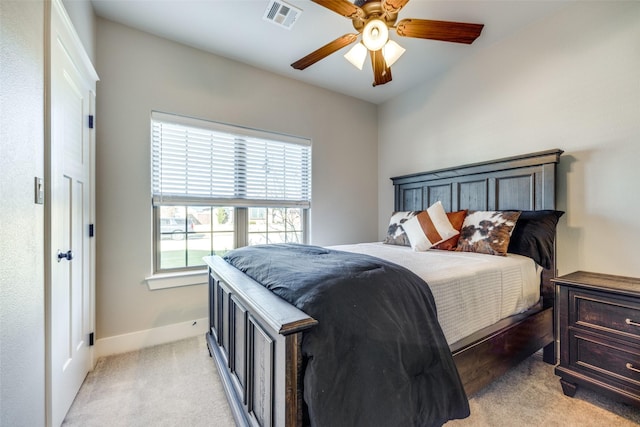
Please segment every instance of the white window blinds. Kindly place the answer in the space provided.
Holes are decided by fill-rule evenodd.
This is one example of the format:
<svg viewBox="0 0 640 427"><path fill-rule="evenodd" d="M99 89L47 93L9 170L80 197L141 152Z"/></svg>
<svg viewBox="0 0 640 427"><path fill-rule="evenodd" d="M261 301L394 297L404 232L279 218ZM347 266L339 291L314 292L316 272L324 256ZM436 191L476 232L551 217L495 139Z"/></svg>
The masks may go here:
<svg viewBox="0 0 640 427"><path fill-rule="evenodd" d="M311 145L309 140L237 127L196 119L155 112L151 114L152 163L152 195L154 205L165 204L192 204L239 206L253 206L310 207L311 193Z"/></svg>

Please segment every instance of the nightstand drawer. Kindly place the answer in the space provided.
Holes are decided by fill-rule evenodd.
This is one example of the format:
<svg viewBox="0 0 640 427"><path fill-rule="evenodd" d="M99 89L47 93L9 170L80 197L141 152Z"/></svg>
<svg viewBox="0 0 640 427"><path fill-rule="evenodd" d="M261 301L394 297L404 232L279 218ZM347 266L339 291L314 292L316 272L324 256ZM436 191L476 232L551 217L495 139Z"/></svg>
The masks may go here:
<svg viewBox="0 0 640 427"><path fill-rule="evenodd" d="M625 343L603 338L597 335L593 335L579 331L572 331L570 335L573 347L575 346L570 363L575 369L586 372L594 376L604 377L608 381L615 381L625 388L636 392L640 391L640 346L631 346Z"/></svg>
<svg viewBox="0 0 640 427"><path fill-rule="evenodd" d="M571 308L570 323L576 326L592 328L598 330L604 330L622 336L640 341L640 305L639 303L598 293L579 290L572 290L569 292Z"/></svg>

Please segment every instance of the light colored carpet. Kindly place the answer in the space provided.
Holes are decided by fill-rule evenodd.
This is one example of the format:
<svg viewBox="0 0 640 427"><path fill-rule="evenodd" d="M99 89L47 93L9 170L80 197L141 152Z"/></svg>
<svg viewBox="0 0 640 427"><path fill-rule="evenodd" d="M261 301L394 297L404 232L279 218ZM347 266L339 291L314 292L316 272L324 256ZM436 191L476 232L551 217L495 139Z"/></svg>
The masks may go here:
<svg viewBox="0 0 640 427"><path fill-rule="evenodd" d="M470 399L471 416L463 420L456 420L446 423L446 427L511 427L515 426L576 427L624 427L638 426L640 422L640 409L614 401L592 391L579 387L574 398L565 396L562 391L559 379L554 373L554 367L543 362L540 353L536 353L508 372L502 377L482 390Z"/></svg>
<svg viewBox="0 0 640 427"><path fill-rule="evenodd" d="M129 353L102 358L86 379L62 426L92 427L183 426L194 427L203 426L226 427L234 424L217 372L207 350L204 337L197 337ZM448 422L445 427L579 426L584 427L614 426L619 427L640 425L640 409L615 402L588 390L579 388L575 398L563 396L558 378L553 373L553 367L544 363L538 355L534 355L470 399L471 416L467 419Z"/></svg>
<svg viewBox="0 0 640 427"><path fill-rule="evenodd" d="M233 426L234 422L217 371L208 351L204 336L202 336L99 359L94 370L87 376L64 421L62 426L93 427L157 427L190 427Z"/></svg>

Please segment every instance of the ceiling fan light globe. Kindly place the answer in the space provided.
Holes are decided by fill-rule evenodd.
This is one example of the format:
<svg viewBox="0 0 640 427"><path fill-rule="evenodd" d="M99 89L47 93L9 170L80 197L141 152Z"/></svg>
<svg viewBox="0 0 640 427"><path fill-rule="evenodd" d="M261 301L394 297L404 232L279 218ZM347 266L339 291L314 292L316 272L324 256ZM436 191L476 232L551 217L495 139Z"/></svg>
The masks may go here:
<svg viewBox="0 0 640 427"><path fill-rule="evenodd" d="M344 56L349 62L359 69L362 70L366 58L367 52L367 48L360 42L356 43Z"/></svg>
<svg viewBox="0 0 640 427"><path fill-rule="evenodd" d="M393 40L389 40L382 49L382 53L388 68L391 67L402 55L406 50Z"/></svg>
<svg viewBox="0 0 640 427"><path fill-rule="evenodd" d="M389 33L388 28L384 21L377 19L371 19L365 26L362 32L362 42L366 48L372 51L380 50L387 42L389 38Z"/></svg>

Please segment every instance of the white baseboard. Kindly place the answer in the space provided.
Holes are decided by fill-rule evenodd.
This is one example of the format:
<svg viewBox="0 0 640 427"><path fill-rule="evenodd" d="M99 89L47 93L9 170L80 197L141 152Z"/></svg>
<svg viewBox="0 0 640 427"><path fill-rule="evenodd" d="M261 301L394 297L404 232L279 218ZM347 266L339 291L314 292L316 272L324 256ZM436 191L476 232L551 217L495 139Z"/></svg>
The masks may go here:
<svg viewBox="0 0 640 427"><path fill-rule="evenodd" d="M209 318L202 318L189 321L120 335L96 339L94 357L96 361L99 357L139 350L143 348L171 342L204 334L208 331Z"/></svg>

